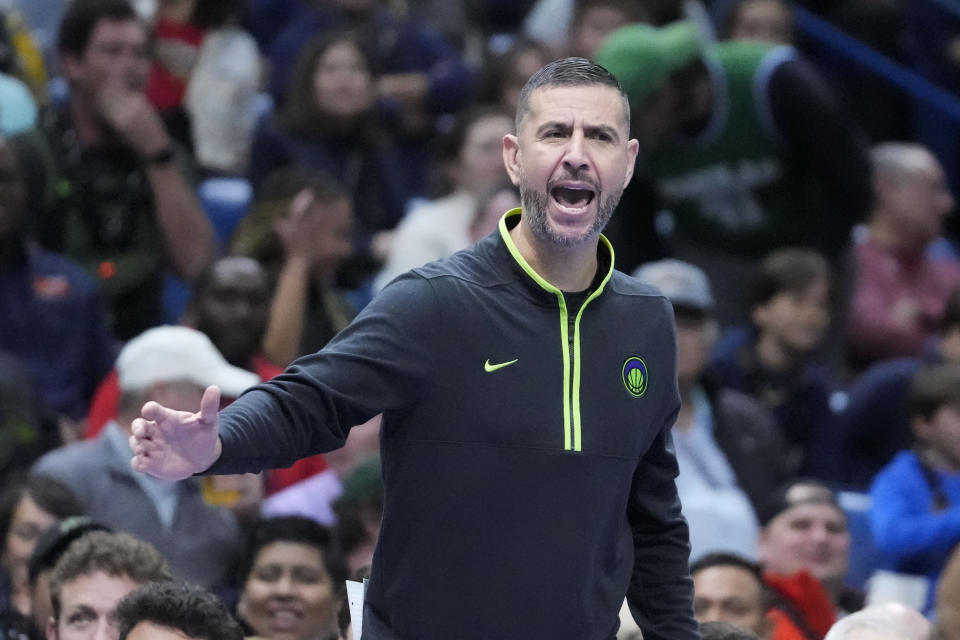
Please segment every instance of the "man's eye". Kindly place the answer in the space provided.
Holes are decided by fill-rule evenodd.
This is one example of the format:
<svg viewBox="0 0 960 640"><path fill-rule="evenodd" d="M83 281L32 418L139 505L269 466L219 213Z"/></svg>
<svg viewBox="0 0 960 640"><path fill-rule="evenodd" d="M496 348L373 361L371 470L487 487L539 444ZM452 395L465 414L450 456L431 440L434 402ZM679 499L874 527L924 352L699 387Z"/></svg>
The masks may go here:
<svg viewBox="0 0 960 640"><path fill-rule="evenodd" d="M67 624L73 627L81 628L87 625L91 621L91 617L83 613L76 613L71 615L67 619Z"/></svg>

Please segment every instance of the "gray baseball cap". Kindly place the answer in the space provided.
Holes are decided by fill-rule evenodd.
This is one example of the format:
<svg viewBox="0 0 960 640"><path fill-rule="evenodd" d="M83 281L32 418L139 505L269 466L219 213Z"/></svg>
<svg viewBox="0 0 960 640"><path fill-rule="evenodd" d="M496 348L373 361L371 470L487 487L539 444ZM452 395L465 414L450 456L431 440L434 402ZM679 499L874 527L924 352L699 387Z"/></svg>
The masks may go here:
<svg viewBox="0 0 960 640"><path fill-rule="evenodd" d="M707 312L713 311L714 303L709 280L705 274L698 266L672 258L643 264L633 272L633 277L657 288L667 297L672 304Z"/></svg>

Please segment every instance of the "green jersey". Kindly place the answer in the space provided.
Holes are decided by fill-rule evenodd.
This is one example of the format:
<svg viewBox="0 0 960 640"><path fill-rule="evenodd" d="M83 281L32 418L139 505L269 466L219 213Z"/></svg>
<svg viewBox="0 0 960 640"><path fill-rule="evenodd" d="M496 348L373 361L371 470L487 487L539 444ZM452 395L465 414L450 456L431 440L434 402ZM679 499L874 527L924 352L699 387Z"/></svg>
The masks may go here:
<svg viewBox="0 0 960 640"><path fill-rule="evenodd" d="M769 96L770 79L777 67L797 56L793 48L742 42L725 42L715 46L705 56L716 98L714 114L704 131L692 137L679 137L647 154L650 169L666 206L675 216L679 230L693 241L743 255L761 255L778 246L810 242L811 218L824 212L823 192L808 170L792 161L772 115Z"/></svg>

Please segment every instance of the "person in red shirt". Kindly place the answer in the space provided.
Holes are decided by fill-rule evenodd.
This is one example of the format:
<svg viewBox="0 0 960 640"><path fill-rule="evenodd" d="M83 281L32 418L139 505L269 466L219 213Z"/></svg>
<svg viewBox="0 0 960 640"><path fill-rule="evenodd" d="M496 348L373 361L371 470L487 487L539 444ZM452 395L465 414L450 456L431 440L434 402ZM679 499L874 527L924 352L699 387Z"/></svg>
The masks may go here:
<svg viewBox="0 0 960 640"><path fill-rule="evenodd" d="M940 163L928 149L914 143L882 143L871 151L875 202L863 237L854 245L852 254L855 273L847 330L849 356L853 367L859 371L875 361L889 358L919 356L935 335L950 292L960 284L960 262L955 258L935 259L927 252L932 243L943 235L944 220L954 209L955 201Z"/></svg>

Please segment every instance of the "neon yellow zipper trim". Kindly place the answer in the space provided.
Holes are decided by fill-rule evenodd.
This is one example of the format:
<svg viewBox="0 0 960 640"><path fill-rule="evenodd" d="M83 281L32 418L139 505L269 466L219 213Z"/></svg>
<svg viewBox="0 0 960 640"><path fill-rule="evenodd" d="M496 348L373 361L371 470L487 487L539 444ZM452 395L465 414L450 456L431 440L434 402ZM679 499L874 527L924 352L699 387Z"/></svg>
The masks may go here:
<svg viewBox="0 0 960 640"><path fill-rule="evenodd" d="M613 248L605 236L600 235L600 241L606 248L610 256L610 267L596 290L590 294L581 306L575 319L572 364L569 343L568 309L562 291L542 278L526 261L519 252L510 236L506 222L507 218L521 215L521 210L517 208L509 211L499 221L499 231L511 255L521 267L541 288L557 297L560 314L561 331L560 331L563 367L563 410L564 450L582 451L582 422L580 408L581 351L580 344L580 321L587 304L600 295L612 276L614 260Z"/></svg>

